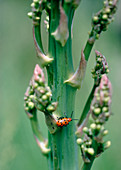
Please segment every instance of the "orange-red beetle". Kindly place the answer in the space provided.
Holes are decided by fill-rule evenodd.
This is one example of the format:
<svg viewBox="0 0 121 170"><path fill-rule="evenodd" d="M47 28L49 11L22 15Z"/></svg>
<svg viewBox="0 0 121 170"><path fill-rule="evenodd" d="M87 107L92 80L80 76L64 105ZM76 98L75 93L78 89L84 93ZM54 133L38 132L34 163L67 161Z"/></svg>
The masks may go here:
<svg viewBox="0 0 121 170"><path fill-rule="evenodd" d="M66 116L67 117L62 117L58 118L57 122L56 123L58 127L62 127L68 125L70 121L71 122L73 120L78 120L76 119L72 119L73 112L72 111L71 118L69 118Z"/></svg>

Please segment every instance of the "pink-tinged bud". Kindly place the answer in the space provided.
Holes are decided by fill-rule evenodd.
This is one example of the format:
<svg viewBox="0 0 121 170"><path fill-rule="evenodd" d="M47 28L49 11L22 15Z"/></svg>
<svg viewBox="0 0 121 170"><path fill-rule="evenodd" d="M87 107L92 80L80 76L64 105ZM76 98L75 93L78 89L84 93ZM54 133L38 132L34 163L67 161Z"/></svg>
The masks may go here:
<svg viewBox="0 0 121 170"><path fill-rule="evenodd" d="M99 123L100 122L104 123L110 115L110 111L111 101L112 91L111 84L106 74L104 74L101 79L100 84L96 89L94 93L94 97L92 101L92 103L90 109L91 112L94 119L99 119ZM107 113L109 113L109 116L107 116Z"/></svg>
<svg viewBox="0 0 121 170"><path fill-rule="evenodd" d="M26 94L24 95L28 97L29 95L30 87L28 87L25 93Z"/></svg>
<svg viewBox="0 0 121 170"><path fill-rule="evenodd" d="M44 74L43 71L37 63L34 70L34 79L35 81L39 81L40 76L41 77L43 82L45 82Z"/></svg>

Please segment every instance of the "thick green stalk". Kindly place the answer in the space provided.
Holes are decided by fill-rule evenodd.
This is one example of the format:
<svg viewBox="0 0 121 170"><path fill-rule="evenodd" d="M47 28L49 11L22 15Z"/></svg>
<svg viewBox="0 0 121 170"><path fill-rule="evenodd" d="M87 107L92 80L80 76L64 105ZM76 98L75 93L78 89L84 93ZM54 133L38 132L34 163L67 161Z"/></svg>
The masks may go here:
<svg viewBox="0 0 121 170"><path fill-rule="evenodd" d="M73 67L71 49L71 29L72 17L68 17L69 21L68 20L69 26L68 24L69 30L69 38L65 46L63 48L60 43L56 41L55 40L51 35L51 34L57 27L59 23L59 2L55 1L51 1L51 8L52 6L50 17L50 22L49 43L49 55L54 58L53 64L49 67L48 68L48 74L49 84L52 88L53 92L53 100L58 101L59 105L58 103L57 114L60 116L64 116L64 112L66 112L67 116L70 116L72 111L74 111L75 95L76 91L77 90L65 84L64 85L64 80L66 80L69 76L69 75L73 73ZM72 170L76 170L78 165L77 160L77 149L75 135L75 127L74 122L71 122L68 127L64 127L60 128L60 130L53 135L49 134L49 147L50 145L52 151L49 155L48 159L49 165L49 169L53 170L64 170L68 169ZM72 15L73 11L70 6L70 10L68 10L68 15Z"/></svg>
<svg viewBox="0 0 121 170"><path fill-rule="evenodd" d="M38 120L37 119L37 115L35 111L32 118L30 118L30 120L31 124L34 135L41 141L44 141L44 139L39 129Z"/></svg>

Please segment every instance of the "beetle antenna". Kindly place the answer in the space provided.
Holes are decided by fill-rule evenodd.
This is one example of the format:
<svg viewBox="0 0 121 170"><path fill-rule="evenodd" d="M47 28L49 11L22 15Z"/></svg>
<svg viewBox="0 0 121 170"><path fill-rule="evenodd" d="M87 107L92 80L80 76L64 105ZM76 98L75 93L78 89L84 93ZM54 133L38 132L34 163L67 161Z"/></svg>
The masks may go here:
<svg viewBox="0 0 121 170"><path fill-rule="evenodd" d="M65 117L67 118L66 112L64 112Z"/></svg>
<svg viewBox="0 0 121 170"><path fill-rule="evenodd" d="M72 119L73 113L73 112L72 110L71 117Z"/></svg>
<svg viewBox="0 0 121 170"><path fill-rule="evenodd" d="M80 120L78 119L71 119L74 120Z"/></svg>

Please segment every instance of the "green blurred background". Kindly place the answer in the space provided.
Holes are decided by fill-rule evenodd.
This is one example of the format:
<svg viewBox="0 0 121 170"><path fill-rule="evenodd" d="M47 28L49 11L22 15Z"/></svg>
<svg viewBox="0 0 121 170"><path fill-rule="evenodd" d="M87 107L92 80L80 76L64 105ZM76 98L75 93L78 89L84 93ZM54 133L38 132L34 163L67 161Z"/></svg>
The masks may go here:
<svg viewBox="0 0 121 170"><path fill-rule="evenodd" d="M32 31L32 22L28 19L27 14L30 10L30 6L31 0L26 1L24 0L19 1L13 0L0 0L0 170L47 170L47 162L45 157L43 157L33 137L29 120L24 112L23 103L23 98L34 68L36 63L40 61L37 59L33 42ZM113 89L112 109L113 115L106 126L109 130L109 135L105 138L112 140L112 147L99 157L95 162L93 166L93 170L121 170L121 146L120 148L121 141L121 112L120 114L121 106L121 16L121 2L120 0L118 11L115 16L115 20L109 27L108 31L102 34L100 40L96 42L94 48L98 50L106 56L110 69L109 77L112 83ZM76 12L73 29L73 52L75 69L78 64L82 47L84 46L88 37L87 33L91 27L91 16L101 8L102 4L102 0L83 0ZM93 51L89 60L86 75L82 89L78 92L76 100L76 113L75 117L78 118L82 110L93 84L90 71L94 66L95 60L94 49ZM47 137L47 129L43 121L44 117L41 115L40 123L44 130L43 133ZM43 38L47 39L44 31ZM44 43L46 49L46 40Z"/></svg>

